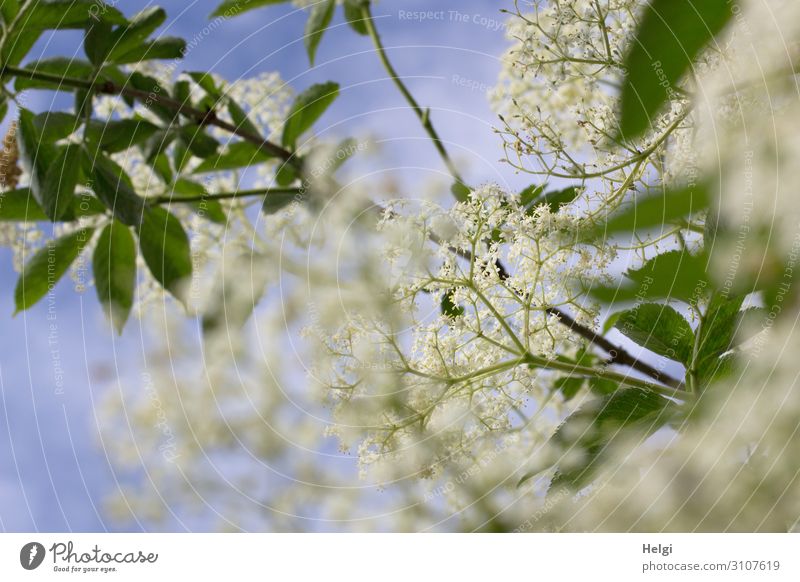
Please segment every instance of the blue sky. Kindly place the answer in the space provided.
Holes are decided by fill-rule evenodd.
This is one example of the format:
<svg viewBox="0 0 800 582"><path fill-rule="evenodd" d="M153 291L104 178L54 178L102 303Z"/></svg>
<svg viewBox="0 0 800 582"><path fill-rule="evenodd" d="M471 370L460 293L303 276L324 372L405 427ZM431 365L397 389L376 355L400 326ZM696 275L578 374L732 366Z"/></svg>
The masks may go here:
<svg viewBox="0 0 800 582"><path fill-rule="evenodd" d="M8 249L0 252L0 316L2 331L0 350L0 531L105 531L117 527L103 516L99 504L115 486L115 474L99 443L95 404L116 374L136 373L141 336L134 323L118 339L107 327L91 289L81 295L74 292L70 282L61 283L53 298L12 319L15 277ZM443 177L443 168L415 119L380 66L368 40L351 32L338 18L321 44L317 66L309 70L301 35L306 16L287 5L261 9L224 23L207 34L202 32L217 1L187 2L172 0L159 3L170 14L162 33L198 40L183 64L182 70L210 70L230 79L276 70L298 90L318 81L334 80L342 84L342 96L320 123L323 131L342 138L367 133L387 139L382 160L403 169L393 170L407 187L424 184L433 176ZM423 106L431 107L433 120L456 158L463 160L469 182L495 181L517 187L526 183L500 162L499 138L491 132L495 121L482 90L463 87L462 81L487 87L494 85L506 40L498 24L504 20L498 9L513 6L481 0L439 1L434 9L444 14L423 23L408 17L409 12L431 10L431 3L423 0L382 1L373 9L393 62ZM78 34L66 32L40 42L28 60L40 55L82 55ZM27 103L31 109L45 110L54 106L52 94L32 92ZM122 0L115 5L129 16L144 7L141 2Z"/></svg>

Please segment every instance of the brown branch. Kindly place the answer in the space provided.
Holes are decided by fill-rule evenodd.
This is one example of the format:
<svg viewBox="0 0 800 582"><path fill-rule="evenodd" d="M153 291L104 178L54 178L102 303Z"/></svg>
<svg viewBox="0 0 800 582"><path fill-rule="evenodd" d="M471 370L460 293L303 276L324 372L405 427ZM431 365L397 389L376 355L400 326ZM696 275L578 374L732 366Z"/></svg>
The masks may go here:
<svg viewBox="0 0 800 582"><path fill-rule="evenodd" d="M210 125L215 126L258 146L262 151L272 157L277 157L296 166L300 163L294 153L255 134L218 118L214 112L201 110L175 99L161 94L155 90L146 91L126 86L121 86L109 81L96 82L9 66L5 66L0 71L0 75L6 75L48 82L61 86L82 89L101 94L126 96L137 100L146 105L155 103L190 118L199 125Z"/></svg>

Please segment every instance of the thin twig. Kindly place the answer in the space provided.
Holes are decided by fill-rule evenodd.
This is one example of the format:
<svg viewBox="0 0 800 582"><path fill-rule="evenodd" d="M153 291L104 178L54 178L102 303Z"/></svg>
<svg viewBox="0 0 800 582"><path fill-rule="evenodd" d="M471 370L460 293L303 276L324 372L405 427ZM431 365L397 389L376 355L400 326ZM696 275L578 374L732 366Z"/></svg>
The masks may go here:
<svg viewBox="0 0 800 582"><path fill-rule="evenodd" d="M148 204L153 205L160 205L172 203L184 203L234 199L249 197L261 197L273 195L290 194L301 194L301 188L267 188L265 189L241 190L241 191L218 193L211 193L189 196L172 196L168 195L153 197L147 199Z"/></svg>

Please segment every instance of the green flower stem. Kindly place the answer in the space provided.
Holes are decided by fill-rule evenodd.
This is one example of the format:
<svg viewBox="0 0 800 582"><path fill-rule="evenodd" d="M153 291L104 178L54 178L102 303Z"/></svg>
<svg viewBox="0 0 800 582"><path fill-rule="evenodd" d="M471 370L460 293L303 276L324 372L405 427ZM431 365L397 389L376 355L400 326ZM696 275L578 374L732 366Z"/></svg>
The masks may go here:
<svg viewBox="0 0 800 582"><path fill-rule="evenodd" d="M374 24L369 4L365 4L360 11L369 35L375 47L376 51L383 66L400 92L419 119L424 129L432 141L449 172L457 183L464 185L465 183L430 119L429 111L421 107L409 90L391 63Z"/></svg>

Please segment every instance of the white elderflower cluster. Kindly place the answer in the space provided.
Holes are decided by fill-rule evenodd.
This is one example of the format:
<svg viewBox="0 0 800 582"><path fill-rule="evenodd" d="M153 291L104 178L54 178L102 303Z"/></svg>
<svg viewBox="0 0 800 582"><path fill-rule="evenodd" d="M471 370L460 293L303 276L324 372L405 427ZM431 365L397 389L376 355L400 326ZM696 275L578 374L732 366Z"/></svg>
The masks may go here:
<svg viewBox="0 0 800 582"><path fill-rule="evenodd" d="M430 479L432 491L447 481L447 476L466 471L480 472L482 478L515 485L513 473L525 464L520 462L546 434L545 423L519 434L531 411L540 410L548 399L553 374L529 363L530 356L545 360L576 351L579 341L546 310L556 306L576 314L576 320L592 326L597 313L579 301L574 282L582 276L595 275L615 257L612 249L588 250L575 246L575 236L587 224L567 207L553 213L546 205L527 210L497 186L489 185L474 191L470 199L447 210L433 204L398 201L383 209L377 230L364 223L329 247L334 254L329 257L318 247L309 261L317 271L309 277L311 320L304 334L322 348L312 356L312 375L333 407L333 423L328 431L339 439L343 450L357 450L363 476L379 483L418 478ZM483 457L478 451L496 448L511 438L521 446L500 447L492 471L472 467ZM347 225L353 222L351 210L344 215ZM332 217L325 215L326 226L336 224ZM337 277L343 271L356 277Z"/></svg>
<svg viewBox="0 0 800 582"><path fill-rule="evenodd" d="M618 94L624 74L623 63L628 44L636 27L636 17L645 4L641 0L553 0L519 5L517 14L510 18L507 35L513 45L504 56L498 91L493 96L493 105L505 124L499 131L504 141L507 162L518 170L547 178L580 179L600 202L618 203L620 188L652 185L670 177L656 160L668 149L686 153L686 147L673 145L687 129L688 100L677 93L669 110L654 121L654 130L634 144L621 143L617 137Z"/></svg>

